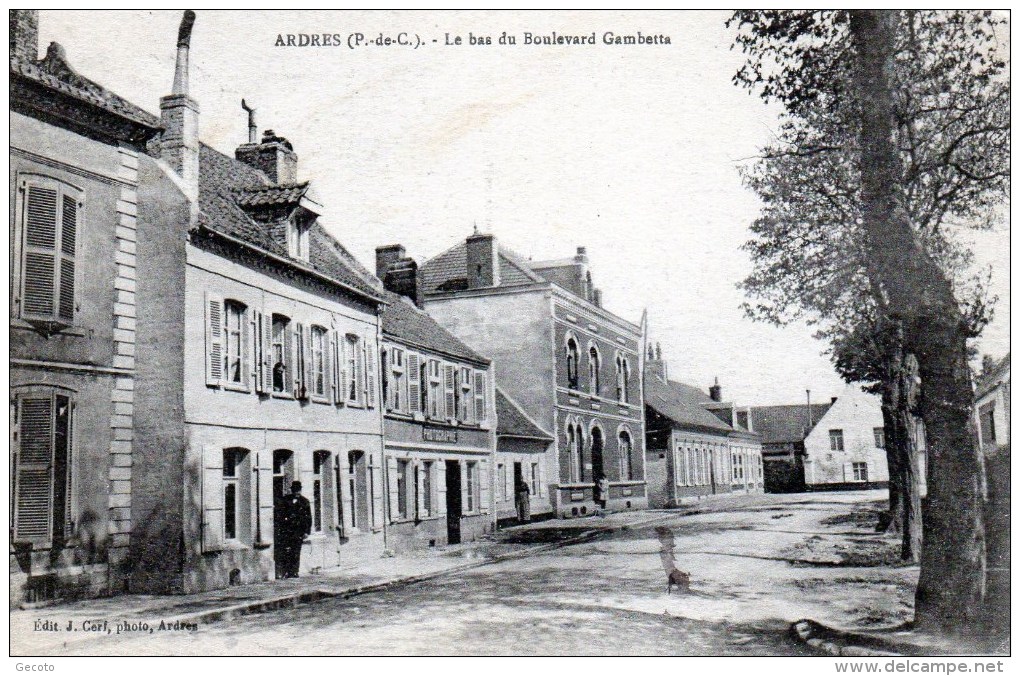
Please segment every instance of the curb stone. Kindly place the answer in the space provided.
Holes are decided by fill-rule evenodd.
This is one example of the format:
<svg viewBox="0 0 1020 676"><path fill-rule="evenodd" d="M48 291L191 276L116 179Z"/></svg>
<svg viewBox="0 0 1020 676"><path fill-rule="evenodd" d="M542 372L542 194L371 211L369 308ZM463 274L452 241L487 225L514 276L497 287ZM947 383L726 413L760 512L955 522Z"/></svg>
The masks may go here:
<svg viewBox="0 0 1020 676"><path fill-rule="evenodd" d="M790 631L794 638L799 640L815 650L836 657L904 657L904 653L863 646L861 643L886 644L880 639L842 631L830 628L808 619L802 619L791 624ZM899 647L894 645L887 645L888 648ZM909 649L914 646L902 646ZM912 652L907 654L917 654Z"/></svg>

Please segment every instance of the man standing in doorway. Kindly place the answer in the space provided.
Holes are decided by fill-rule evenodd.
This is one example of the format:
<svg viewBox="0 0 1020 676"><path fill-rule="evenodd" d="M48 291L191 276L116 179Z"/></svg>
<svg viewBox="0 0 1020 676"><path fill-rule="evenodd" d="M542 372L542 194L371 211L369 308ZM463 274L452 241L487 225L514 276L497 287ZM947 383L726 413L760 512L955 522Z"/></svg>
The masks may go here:
<svg viewBox="0 0 1020 676"><path fill-rule="evenodd" d="M276 545L279 549L279 565L280 569L277 573L277 578L298 578L299 574L301 548L304 540L310 533L312 520L310 502L301 494L302 484L298 481L294 481L291 486L291 494L283 498L275 511L279 520Z"/></svg>
<svg viewBox="0 0 1020 676"><path fill-rule="evenodd" d="M518 518L518 523L526 523L530 522L530 488L527 482L522 480L519 484L515 495Z"/></svg>

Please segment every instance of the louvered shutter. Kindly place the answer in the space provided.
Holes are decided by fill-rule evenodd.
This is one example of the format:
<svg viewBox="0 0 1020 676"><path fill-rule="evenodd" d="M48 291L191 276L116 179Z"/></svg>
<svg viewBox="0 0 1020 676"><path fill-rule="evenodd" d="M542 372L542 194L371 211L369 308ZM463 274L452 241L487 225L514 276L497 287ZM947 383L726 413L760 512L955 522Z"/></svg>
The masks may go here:
<svg viewBox="0 0 1020 676"><path fill-rule="evenodd" d="M345 402L344 393L344 389L346 374L343 351L342 338L335 329L332 333L332 346L335 364L333 383L334 392L333 399L335 405L341 405Z"/></svg>
<svg viewBox="0 0 1020 676"><path fill-rule="evenodd" d="M434 479L436 500L434 508L434 513L441 516L446 514L447 510L447 504L446 463L440 460L435 463L436 472L435 470Z"/></svg>
<svg viewBox="0 0 1020 676"><path fill-rule="evenodd" d="M333 401L334 366L333 361L333 342L332 332L327 332L324 328L322 333L323 369L323 395Z"/></svg>
<svg viewBox="0 0 1020 676"><path fill-rule="evenodd" d="M202 497L202 552L220 551L223 547L224 542L223 485L223 450L213 446L206 446L203 450Z"/></svg>
<svg viewBox="0 0 1020 676"><path fill-rule="evenodd" d="M383 480L383 468L379 463L372 462L369 467L371 475L371 490L372 512L371 516L372 528L377 529L383 527L385 498Z"/></svg>
<svg viewBox="0 0 1020 676"><path fill-rule="evenodd" d="M53 457L53 399L49 395L42 397L25 397L21 399L18 421L18 440L16 464L14 531L14 539L20 542L45 543L51 539L53 503L52 485Z"/></svg>
<svg viewBox="0 0 1020 676"><path fill-rule="evenodd" d="M486 384L486 375L484 371L479 370L475 370L474 375L475 419L478 424L484 424L487 418L486 395L487 391Z"/></svg>
<svg viewBox="0 0 1020 676"><path fill-rule="evenodd" d="M295 343L293 330L289 323L285 323L282 328L283 338L283 368L282 383L285 392L292 392L295 375L296 367Z"/></svg>
<svg viewBox="0 0 1020 676"><path fill-rule="evenodd" d="M263 344L264 334L264 316L261 310L256 309L251 311L252 317L251 348L251 363L254 386L256 392L263 393L267 391L264 364L264 354L267 346Z"/></svg>
<svg viewBox="0 0 1020 676"><path fill-rule="evenodd" d="M491 501L490 478L489 473L490 469L488 460L482 460L478 463L479 471L479 506L481 513L489 514L491 507Z"/></svg>
<svg viewBox="0 0 1020 676"><path fill-rule="evenodd" d="M241 362L240 369L242 376L242 384L246 387L252 387L256 369L252 357L255 347L255 340L258 334L258 327L255 320L255 311L245 308L242 313L242 320L239 329L239 339L241 343ZM251 327L249 331L244 319L249 319Z"/></svg>
<svg viewBox="0 0 1020 676"><path fill-rule="evenodd" d="M456 406L456 366L449 364L443 364L444 374L444 384L446 412L445 417L449 419L453 419L457 417Z"/></svg>
<svg viewBox="0 0 1020 676"><path fill-rule="evenodd" d="M224 306L222 297L206 291L206 385L219 386L223 377L224 355Z"/></svg>
<svg viewBox="0 0 1020 676"><path fill-rule="evenodd" d="M304 398L303 386L304 376L302 372L304 368L304 354L305 350L304 339L304 328L302 324L295 322L292 332L292 340L293 352L288 353L292 363L291 373L292 391L296 399Z"/></svg>
<svg viewBox="0 0 1020 676"><path fill-rule="evenodd" d="M269 393L273 392L273 370L274 364L273 360L274 356L273 351L273 320L271 311L263 311L262 344L262 365L264 392Z"/></svg>
<svg viewBox="0 0 1020 676"><path fill-rule="evenodd" d="M258 453L257 462L258 510L260 543L269 544L273 543L274 523L273 467L272 462L272 451L265 450Z"/></svg>
<svg viewBox="0 0 1020 676"><path fill-rule="evenodd" d="M416 488L415 492L416 498L416 514L419 520L425 515L424 474L428 467L420 461L415 460L413 465L414 469L414 475L416 483Z"/></svg>
<svg viewBox="0 0 1020 676"><path fill-rule="evenodd" d="M390 510L390 521L393 522L400 518L400 492L397 482L397 459L387 456L386 462L387 482L388 491L390 498L388 503Z"/></svg>
<svg viewBox="0 0 1020 676"><path fill-rule="evenodd" d="M421 391L422 385L421 381L420 358L418 354L408 352L406 356L406 365L408 388L408 409L412 414L421 412Z"/></svg>
<svg viewBox="0 0 1020 676"><path fill-rule="evenodd" d="M78 203L74 197L63 194L62 199L60 261L58 318L71 324L73 320L75 308L75 268L76 238L78 227Z"/></svg>
<svg viewBox="0 0 1020 676"><path fill-rule="evenodd" d="M376 371L377 361L374 357L375 352L371 348L371 344L366 338L363 342L363 358L365 377L366 397L365 401L368 408L374 408L376 399Z"/></svg>
<svg viewBox="0 0 1020 676"><path fill-rule="evenodd" d="M25 210L23 286L22 310L24 314L53 318L55 308L58 193L56 189L27 184L25 188Z"/></svg>
<svg viewBox="0 0 1020 676"><path fill-rule="evenodd" d="M309 325L302 328L302 334L304 343L303 366L301 370L301 398L308 399L314 390L313 347L313 327Z"/></svg>

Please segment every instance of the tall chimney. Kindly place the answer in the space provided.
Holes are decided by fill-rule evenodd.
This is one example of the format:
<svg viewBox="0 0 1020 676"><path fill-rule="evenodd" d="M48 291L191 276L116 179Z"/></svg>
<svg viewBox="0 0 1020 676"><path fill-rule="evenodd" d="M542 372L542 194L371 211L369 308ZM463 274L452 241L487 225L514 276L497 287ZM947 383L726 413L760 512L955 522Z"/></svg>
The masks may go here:
<svg viewBox="0 0 1020 676"><path fill-rule="evenodd" d="M242 98L241 105L243 110L247 111L248 117L248 144L255 144L257 140L257 126L256 122L255 109L251 107L247 104L245 99Z"/></svg>
<svg viewBox="0 0 1020 676"><path fill-rule="evenodd" d="M466 267L467 285L469 289L499 286L500 282L500 272L498 256L498 247L496 238L490 234L481 234L477 232L466 239Z"/></svg>
<svg viewBox="0 0 1020 676"><path fill-rule="evenodd" d="M38 59L38 10L10 10L9 16L10 40L10 57L33 62Z"/></svg>
<svg viewBox="0 0 1020 676"><path fill-rule="evenodd" d="M199 173L199 105L189 94L189 57L191 33L195 19L195 12L186 10L181 20L178 37L175 72L172 94L160 98L161 122L165 128L161 141L161 156L180 176L189 193L193 210L197 213L197 204Z"/></svg>
<svg viewBox="0 0 1020 676"><path fill-rule="evenodd" d="M392 244L376 247L376 275L379 279L384 281L387 273L392 265L406 256L406 250L401 244Z"/></svg>
<svg viewBox="0 0 1020 676"><path fill-rule="evenodd" d="M278 184L289 184L297 182L297 167L298 157L294 151L291 143L285 138L278 136L270 129L264 130L261 142L257 143L252 139L254 119L249 116L249 143L239 146L235 151L235 158L258 169L264 173L274 182Z"/></svg>
<svg viewBox="0 0 1020 676"><path fill-rule="evenodd" d="M711 400L717 402L721 402L722 400L721 386L719 385L718 378L716 377L713 385L709 389L710 396Z"/></svg>

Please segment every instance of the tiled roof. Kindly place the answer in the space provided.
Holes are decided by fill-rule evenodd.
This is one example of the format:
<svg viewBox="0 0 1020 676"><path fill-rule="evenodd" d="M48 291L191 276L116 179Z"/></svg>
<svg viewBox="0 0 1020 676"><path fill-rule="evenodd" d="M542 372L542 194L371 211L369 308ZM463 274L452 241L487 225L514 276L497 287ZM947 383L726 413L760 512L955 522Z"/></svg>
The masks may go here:
<svg viewBox="0 0 1020 676"><path fill-rule="evenodd" d="M710 400L708 394L693 386L673 381L665 381L646 369L644 383L644 403L664 417L668 418L681 427L724 434L734 431L732 427L723 422L705 408L704 404Z"/></svg>
<svg viewBox="0 0 1020 676"><path fill-rule="evenodd" d="M528 417L518 405L497 387L496 394L497 436L531 438L553 441L553 437L543 430Z"/></svg>
<svg viewBox="0 0 1020 676"><path fill-rule="evenodd" d="M68 63L62 47L56 43L51 43L45 58L37 62L33 62L14 57L10 58L10 71L47 87L140 125L152 128L161 128L160 119L117 95L100 85L78 74Z"/></svg>
<svg viewBox="0 0 1020 676"><path fill-rule="evenodd" d="M427 261L422 268L422 275L424 292L429 293L448 290L459 281L463 282L460 288L466 288L466 245L463 241L452 248ZM499 247L500 287L520 286L543 281L543 279L528 268L527 263L511 251L501 246Z"/></svg>
<svg viewBox="0 0 1020 676"><path fill-rule="evenodd" d="M751 407L752 426L755 432L761 435L763 444L801 442L831 407L831 403L811 404L811 425L808 424L808 408L806 404L756 407Z"/></svg>
<svg viewBox="0 0 1020 676"><path fill-rule="evenodd" d="M993 366L987 374L983 374L977 381L976 385L975 396L979 398L995 387L995 385L1006 377L1006 373L1010 371L1010 353L1007 353L1000 361Z"/></svg>
<svg viewBox="0 0 1020 676"><path fill-rule="evenodd" d="M212 230L240 239L277 256L289 258L285 244L272 236L268 225L256 222L242 209L237 200L238 194L279 194L308 188L295 186L286 186L277 191L264 174L251 166L223 154L203 143L200 147L200 168L199 203L202 225ZM298 268L309 268L336 281L376 298L381 298L381 285L348 251L318 224L313 223L310 233L310 261L306 264L296 260L292 263Z"/></svg>
<svg viewBox="0 0 1020 676"><path fill-rule="evenodd" d="M234 193L235 200L242 206L247 207L286 205L298 203L308 190L309 182L286 185L276 185L238 188Z"/></svg>
<svg viewBox="0 0 1020 676"><path fill-rule="evenodd" d="M490 362L487 358L481 356L436 322L431 316L414 306L408 298L389 292L384 292L385 299L389 302L382 315L381 320L384 335L399 341L405 341L414 346L433 350L451 356L477 362Z"/></svg>

